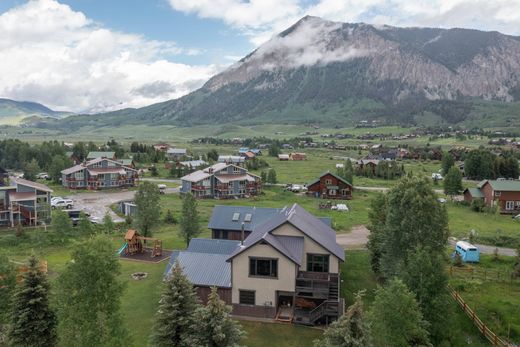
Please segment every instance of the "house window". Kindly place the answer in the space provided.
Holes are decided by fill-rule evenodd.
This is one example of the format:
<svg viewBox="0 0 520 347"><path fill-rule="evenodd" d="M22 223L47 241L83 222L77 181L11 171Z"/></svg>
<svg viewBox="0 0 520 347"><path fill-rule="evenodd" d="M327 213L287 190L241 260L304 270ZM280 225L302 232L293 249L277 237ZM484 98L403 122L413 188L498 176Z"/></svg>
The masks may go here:
<svg viewBox="0 0 520 347"><path fill-rule="evenodd" d="M330 185L332 184L332 179L326 179L325 182L325 184Z"/></svg>
<svg viewBox="0 0 520 347"><path fill-rule="evenodd" d="M508 210L513 210L515 205L515 202L513 201L506 201L505 209Z"/></svg>
<svg viewBox="0 0 520 347"><path fill-rule="evenodd" d="M329 255L311 254L307 254L307 271L314 272L328 272L329 270Z"/></svg>
<svg viewBox="0 0 520 347"><path fill-rule="evenodd" d="M345 196L348 195L349 191L348 189L342 189L341 191L341 195Z"/></svg>
<svg viewBox="0 0 520 347"><path fill-rule="evenodd" d="M233 167L233 173L235 174L239 174L240 172L240 168L236 167Z"/></svg>
<svg viewBox="0 0 520 347"><path fill-rule="evenodd" d="M277 278L277 259L261 258L250 258L250 264L249 275L252 276L270 277Z"/></svg>
<svg viewBox="0 0 520 347"><path fill-rule="evenodd" d="M501 195L501 191L495 191L494 194L495 197L500 197Z"/></svg>
<svg viewBox="0 0 520 347"><path fill-rule="evenodd" d="M334 189L332 189L329 191L329 195L334 196L336 195L336 190Z"/></svg>
<svg viewBox="0 0 520 347"><path fill-rule="evenodd" d="M255 291L249 290L239 290L239 303L245 305L255 305Z"/></svg>

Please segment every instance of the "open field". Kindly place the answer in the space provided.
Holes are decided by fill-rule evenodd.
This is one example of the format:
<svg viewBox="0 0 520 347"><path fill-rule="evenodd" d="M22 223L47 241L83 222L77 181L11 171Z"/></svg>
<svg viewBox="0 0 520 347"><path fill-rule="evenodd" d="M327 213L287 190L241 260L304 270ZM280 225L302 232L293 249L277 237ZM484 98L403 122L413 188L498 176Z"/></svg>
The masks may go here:
<svg viewBox="0 0 520 347"><path fill-rule="evenodd" d="M512 342L520 343L520 316L517 311L520 306L520 281L511 282L507 279L503 281L486 281L475 279L462 279L457 277L450 280L454 289L458 291L470 307L475 310L476 314L496 333L502 337L509 338ZM516 258L501 256L498 260L494 260L492 255L481 255L481 262L478 264L466 265L471 266L478 270L500 271L504 273L510 273Z"/></svg>

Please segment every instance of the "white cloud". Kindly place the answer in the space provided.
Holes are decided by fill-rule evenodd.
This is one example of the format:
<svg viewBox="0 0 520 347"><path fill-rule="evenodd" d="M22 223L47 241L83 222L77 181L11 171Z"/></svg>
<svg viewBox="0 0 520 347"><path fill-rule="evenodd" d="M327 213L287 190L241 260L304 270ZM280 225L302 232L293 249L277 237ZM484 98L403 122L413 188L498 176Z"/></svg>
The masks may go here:
<svg viewBox="0 0 520 347"><path fill-rule="evenodd" d="M178 11L191 14L195 14L202 18L216 18L237 29L241 30L243 34L249 37L252 44L257 46L265 42L275 34L288 27L298 19L306 15L318 16L330 20L346 22L361 22L406 26L460 27L484 30L495 30L514 35L520 34L520 0L318 0L312 3L305 0L169 0L171 7Z"/></svg>
<svg viewBox="0 0 520 347"><path fill-rule="evenodd" d="M199 49L184 49L171 42L150 40L141 36L113 31L99 26L83 14L53 0L35 0L0 14L0 96L9 98L36 101L58 110L99 112L128 107L138 107L184 95L199 86L220 69L214 65L193 66L171 62L162 57L178 54L193 55L201 54Z"/></svg>

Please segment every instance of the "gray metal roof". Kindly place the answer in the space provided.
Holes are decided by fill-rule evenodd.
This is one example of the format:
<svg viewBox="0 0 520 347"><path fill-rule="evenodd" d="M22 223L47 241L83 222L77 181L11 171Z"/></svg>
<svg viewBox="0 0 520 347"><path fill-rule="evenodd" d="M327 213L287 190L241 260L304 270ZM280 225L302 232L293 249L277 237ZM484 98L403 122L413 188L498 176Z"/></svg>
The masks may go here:
<svg viewBox="0 0 520 347"><path fill-rule="evenodd" d="M282 249L277 243L270 233L284 223L290 223L305 234L344 262L344 250L336 241L336 232L324 223L301 207L296 203L289 209L285 208L268 220L264 223L257 225L244 242L244 246L239 248L230 256L228 260L232 258L262 240L264 240L269 243L274 247L287 256L292 259L293 257L289 252L283 253Z"/></svg>
<svg viewBox="0 0 520 347"><path fill-rule="evenodd" d="M176 261L178 261L185 275L192 284L200 286L213 286L231 288L231 264L225 260L230 256L223 254L214 254L194 252L184 251L176 251L172 253L166 272L166 276L169 276L172 268Z"/></svg>
<svg viewBox="0 0 520 347"><path fill-rule="evenodd" d="M214 207L208 225L208 229L231 230L239 231L243 222L244 224L244 231L252 231L255 226L263 223L281 211L281 208L263 208L248 206L228 206L218 205ZM330 217L319 217L317 218L330 227L331 227L332 222ZM233 216L235 213L239 213L239 219L233 222ZM247 222L245 218L249 213L251 216L251 221Z"/></svg>
<svg viewBox="0 0 520 347"><path fill-rule="evenodd" d="M211 239L199 238L195 238L190 241L187 251L192 252L204 253L221 254L232 254L235 249L239 246L240 242L235 240Z"/></svg>

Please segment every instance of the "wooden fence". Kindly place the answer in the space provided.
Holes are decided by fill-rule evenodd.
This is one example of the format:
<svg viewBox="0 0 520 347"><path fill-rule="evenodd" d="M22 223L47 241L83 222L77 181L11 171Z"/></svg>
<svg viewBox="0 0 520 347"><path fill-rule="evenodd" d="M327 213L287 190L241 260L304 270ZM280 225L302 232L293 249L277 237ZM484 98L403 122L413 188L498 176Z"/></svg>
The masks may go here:
<svg viewBox="0 0 520 347"><path fill-rule="evenodd" d="M455 278L472 279L476 279L484 281L504 282L513 283L520 283L520 277L513 277L511 271L506 271L483 269L478 269L471 267L462 267L450 266L449 271L449 276Z"/></svg>
<svg viewBox="0 0 520 347"><path fill-rule="evenodd" d="M515 346L506 341L501 338L488 328L476 314L474 310L470 308L462 298L458 292L457 292L448 285L448 289L451 295L454 299L461 307L466 314L471 318L474 324L478 329L486 338L493 346L506 347L513 347Z"/></svg>

